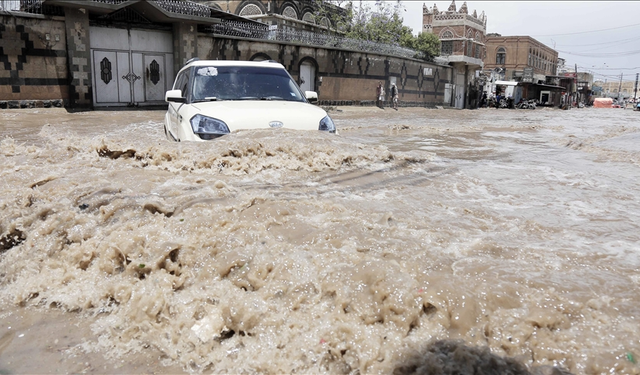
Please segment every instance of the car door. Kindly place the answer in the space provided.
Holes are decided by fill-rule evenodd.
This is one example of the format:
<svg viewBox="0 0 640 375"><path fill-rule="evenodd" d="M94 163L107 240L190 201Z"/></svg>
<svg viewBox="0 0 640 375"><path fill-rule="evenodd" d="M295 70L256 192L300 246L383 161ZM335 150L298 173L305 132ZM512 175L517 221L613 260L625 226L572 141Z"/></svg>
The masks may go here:
<svg viewBox="0 0 640 375"><path fill-rule="evenodd" d="M168 130L172 138L179 141L179 129L181 120L180 111L181 107L185 105L185 103L169 102L168 107L169 126L167 130ZM182 92L182 97L188 97L189 91L188 93L190 73L191 69L187 69L181 72L180 72L174 84L173 90L180 89Z"/></svg>

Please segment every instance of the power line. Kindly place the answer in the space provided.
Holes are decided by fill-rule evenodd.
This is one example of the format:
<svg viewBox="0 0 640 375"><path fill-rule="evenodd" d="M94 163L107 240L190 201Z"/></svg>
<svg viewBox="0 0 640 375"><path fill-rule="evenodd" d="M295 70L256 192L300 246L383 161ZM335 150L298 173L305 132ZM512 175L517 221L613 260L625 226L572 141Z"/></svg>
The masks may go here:
<svg viewBox="0 0 640 375"><path fill-rule="evenodd" d="M556 50L556 51L567 54L572 55L584 57L605 58L613 57L626 56L631 56L633 55L640 54L640 50L632 51L619 52L601 53L594 53L590 54L586 53L577 53L566 51Z"/></svg>
<svg viewBox="0 0 640 375"><path fill-rule="evenodd" d="M640 26L640 24L633 24L631 25L621 26L612 28L596 30L594 30L579 32L572 33L556 34L537 35L533 35L531 36L538 37L547 37L558 36L575 35L591 33L606 31L632 27L636 26Z"/></svg>
<svg viewBox="0 0 640 375"><path fill-rule="evenodd" d="M638 37L633 37L633 38L618 40L612 43L611 41L604 42L600 43L587 44L579 45L575 45L561 44L558 46L575 47L584 47L601 45L624 44L623 42L634 41L638 41Z"/></svg>

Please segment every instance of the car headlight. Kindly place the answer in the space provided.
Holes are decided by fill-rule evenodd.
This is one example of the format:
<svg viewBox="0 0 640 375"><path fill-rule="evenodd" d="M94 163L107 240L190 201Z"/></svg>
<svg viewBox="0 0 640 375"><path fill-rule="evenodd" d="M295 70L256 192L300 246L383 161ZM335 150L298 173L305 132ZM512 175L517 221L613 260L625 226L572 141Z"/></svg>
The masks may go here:
<svg viewBox="0 0 640 375"><path fill-rule="evenodd" d="M217 119L198 114L193 116L190 121L193 132L198 135L202 139L211 139L219 137L226 134L230 133L228 126L222 121Z"/></svg>
<svg viewBox="0 0 640 375"><path fill-rule="evenodd" d="M326 116L320 121L319 126L319 130L323 131L327 131L331 133L335 133L336 129L335 125L332 120L329 116Z"/></svg>

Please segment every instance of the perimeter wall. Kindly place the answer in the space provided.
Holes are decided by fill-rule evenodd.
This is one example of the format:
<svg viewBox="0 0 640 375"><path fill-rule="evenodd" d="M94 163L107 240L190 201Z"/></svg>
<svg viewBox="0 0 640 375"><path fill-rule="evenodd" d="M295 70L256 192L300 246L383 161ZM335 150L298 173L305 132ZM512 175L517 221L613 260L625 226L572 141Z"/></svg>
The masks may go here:
<svg viewBox="0 0 640 375"><path fill-rule="evenodd" d="M416 106L431 107L443 105L445 84L451 83L452 71L450 67L433 64L420 60L337 49L323 48L299 44L250 40L231 37L209 36L201 34L198 38L198 57L202 59L225 60L248 60L263 59L274 60L283 64L294 78L300 83L301 64L312 64L316 70L316 75L313 87L318 92L320 105L375 105L377 82L382 82L385 86L388 102L391 83L395 82L399 90L400 106Z"/></svg>
<svg viewBox="0 0 640 375"><path fill-rule="evenodd" d="M420 60L338 49L314 47L301 44L217 36L197 32L197 27L189 28L181 27L178 34L174 26L174 39L179 48L185 38L193 41L191 54L177 53L176 66L181 66L191 55L204 59L233 60L271 59L282 63L296 80L301 83L301 66L312 67L315 74L312 88L318 92L320 105L375 105L377 82L383 82L388 95L392 81L398 86L400 106L418 106L431 107L444 104L445 85L452 82L452 71L450 67L428 63ZM67 10L67 16L10 15L0 14L0 108L64 106L72 108L89 108L93 107L92 88L94 79L89 70L92 65L90 53L91 43L88 37L89 19L83 12Z"/></svg>

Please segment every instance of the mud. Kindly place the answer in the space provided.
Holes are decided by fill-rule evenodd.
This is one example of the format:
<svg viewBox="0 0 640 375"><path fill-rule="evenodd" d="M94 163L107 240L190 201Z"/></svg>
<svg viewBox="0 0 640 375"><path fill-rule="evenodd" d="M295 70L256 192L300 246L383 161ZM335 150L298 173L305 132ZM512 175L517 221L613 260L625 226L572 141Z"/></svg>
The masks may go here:
<svg viewBox="0 0 640 375"><path fill-rule="evenodd" d="M553 373L561 368L576 374L638 374L640 295L639 281L640 165L638 113L624 110L592 109L481 110L465 111L410 108L397 111L345 107L331 113L340 135L277 129L239 132L207 143L170 143L163 138L162 111L68 113L61 109L26 109L0 112L0 363L2 373L50 372L147 373L182 371L200 373L404 373L437 366L434 358L444 358L456 365L491 363L524 372Z"/></svg>

